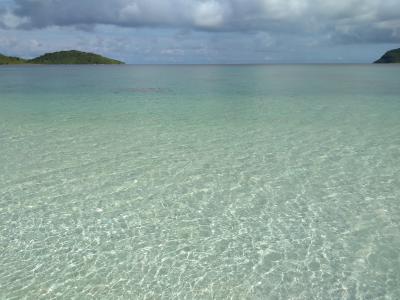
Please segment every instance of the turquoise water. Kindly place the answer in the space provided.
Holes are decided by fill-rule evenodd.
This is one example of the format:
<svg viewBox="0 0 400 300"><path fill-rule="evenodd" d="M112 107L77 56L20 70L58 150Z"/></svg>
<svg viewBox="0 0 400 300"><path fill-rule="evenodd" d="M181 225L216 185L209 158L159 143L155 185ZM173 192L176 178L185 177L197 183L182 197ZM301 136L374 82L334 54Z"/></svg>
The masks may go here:
<svg viewBox="0 0 400 300"><path fill-rule="evenodd" d="M400 299L400 66L364 66L100 66L0 67L0 299L89 299Z"/></svg>

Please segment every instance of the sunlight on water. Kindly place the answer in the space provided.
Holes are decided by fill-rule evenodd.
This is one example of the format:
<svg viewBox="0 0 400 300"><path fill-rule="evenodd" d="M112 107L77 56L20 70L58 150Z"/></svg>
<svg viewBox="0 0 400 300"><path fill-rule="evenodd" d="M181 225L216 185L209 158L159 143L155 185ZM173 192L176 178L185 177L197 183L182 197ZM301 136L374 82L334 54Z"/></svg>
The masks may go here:
<svg viewBox="0 0 400 300"><path fill-rule="evenodd" d="M1 67L0 75L0 299L70 298L207 299L400 299L400 287L400 68L395 66L164 66L148 66L64 67Z"/></svg>

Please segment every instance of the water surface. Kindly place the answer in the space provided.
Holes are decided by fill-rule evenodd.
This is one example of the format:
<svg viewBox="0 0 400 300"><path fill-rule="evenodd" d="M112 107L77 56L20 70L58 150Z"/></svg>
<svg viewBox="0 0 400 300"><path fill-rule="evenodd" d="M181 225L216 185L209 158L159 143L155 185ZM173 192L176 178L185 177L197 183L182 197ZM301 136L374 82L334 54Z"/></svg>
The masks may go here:
<svg viewBox="0 0 400 300"><path fill-rule="evenodd" d="M24 66L0 68L0 298L9 299L88 299L130 299L400 299L400 66L352 66Z"/></svg>

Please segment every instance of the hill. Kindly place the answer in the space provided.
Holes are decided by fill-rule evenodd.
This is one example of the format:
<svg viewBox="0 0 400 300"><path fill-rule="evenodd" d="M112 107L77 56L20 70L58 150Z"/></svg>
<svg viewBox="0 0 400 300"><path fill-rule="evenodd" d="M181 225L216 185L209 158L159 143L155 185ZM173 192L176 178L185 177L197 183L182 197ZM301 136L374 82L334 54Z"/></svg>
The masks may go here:
<svg viewBox="0 0 400 300"><path fill-rule="evenodd" d="M74 50L64 51L49 53L43 55L28 61L28 63L35 64L124 64L120 61L116 60L105 57L97 54L78 51Z"/></svg>
<svg viewBox="0 0 400 300"><path fill-rule="evenodd" d="M48 53L30 60L22 59L17 57L13 57L5 56L0 54L0 65L9 64L123 64L123 62L105 57L97 54L78 51L74 50L68 51L63 51Z"/></svg>
<svg viewBox="0 0 400 300"><path fill-rule="evenodd" d="M380 64L395 63L400 63L400 49L395 49L385 53L379 60L378 60L374 62Z"/></svg>
<svg viewBox="0 0 400 300"><path fill-rule="evenodd" d="M0 54L0 65L18 64L21 64L26 63L26 60L16 57L7 56Z"/></svg>

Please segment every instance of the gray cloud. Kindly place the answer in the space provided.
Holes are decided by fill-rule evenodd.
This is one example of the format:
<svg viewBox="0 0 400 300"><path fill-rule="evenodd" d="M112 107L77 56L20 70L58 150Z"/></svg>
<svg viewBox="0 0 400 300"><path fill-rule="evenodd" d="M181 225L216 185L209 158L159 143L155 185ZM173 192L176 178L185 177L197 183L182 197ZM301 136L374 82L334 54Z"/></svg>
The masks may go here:
<svg viewBox="0 0 400 300"><path fill-rule="evenodd" d="M400 0L326 0L322 1L302 0L179 0L92 0L15 0L13 8L3 12L1 20L4 27L15 27L27 29L55 26L76 26L80 28L89 28L96 25L102 24L126 27L164 27L190 29L208 31L263 31L273 33L288 32L302 34L327 34L336 40L346 42L400 42Z"/></svg>

